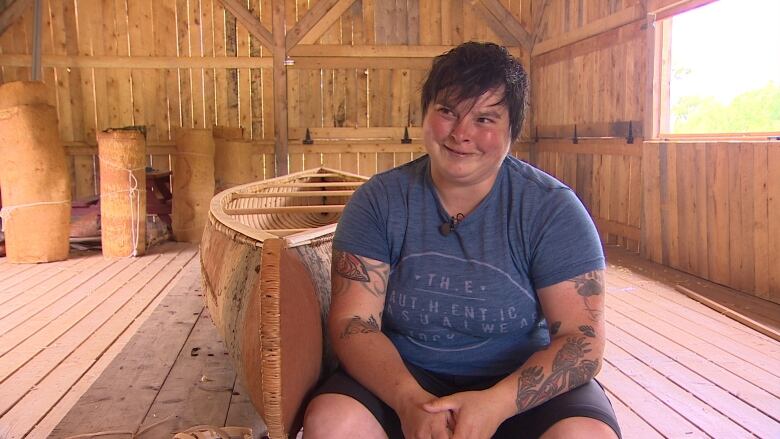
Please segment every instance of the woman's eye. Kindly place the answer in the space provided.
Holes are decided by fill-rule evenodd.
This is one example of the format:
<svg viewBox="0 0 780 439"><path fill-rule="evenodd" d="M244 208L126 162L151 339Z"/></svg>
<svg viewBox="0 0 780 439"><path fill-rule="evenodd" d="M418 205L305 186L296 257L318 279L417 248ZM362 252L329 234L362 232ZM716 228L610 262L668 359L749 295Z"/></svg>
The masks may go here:
<svg viewBox="0 0 780 439"><path fill-rule="evenodd" d="M480 123L493 123L493 119L485 117L480 117L476 120Z"/></svg>
<svg viewBox="0 0 780 439"><path fill-rule="evenodd" d="M452 110L446 107L439 107L438 110L441 114L448 115L449 115L453 114Z"/></svg>

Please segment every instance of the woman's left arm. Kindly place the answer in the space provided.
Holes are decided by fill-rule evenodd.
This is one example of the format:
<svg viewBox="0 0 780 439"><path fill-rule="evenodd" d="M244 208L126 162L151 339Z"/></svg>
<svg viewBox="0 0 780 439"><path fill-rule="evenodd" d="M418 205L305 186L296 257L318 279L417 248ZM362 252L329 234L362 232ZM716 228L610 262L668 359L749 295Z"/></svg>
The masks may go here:
<svg viewBox="0 0 780 439"><path fill-rule="evenodd" d="M550 329L551 343L547 348L536 352L517 370L491 388L478 392L462 392L439 399L426 406L430 412L451 410L455 418L455 429L453 439L472 438L490 438L501 423L512 416L530 409L591 380L601 368L605 341L604 305L605 285L604 270L597 270L577 276L571 279L540 289L538 296Z"/></svg>

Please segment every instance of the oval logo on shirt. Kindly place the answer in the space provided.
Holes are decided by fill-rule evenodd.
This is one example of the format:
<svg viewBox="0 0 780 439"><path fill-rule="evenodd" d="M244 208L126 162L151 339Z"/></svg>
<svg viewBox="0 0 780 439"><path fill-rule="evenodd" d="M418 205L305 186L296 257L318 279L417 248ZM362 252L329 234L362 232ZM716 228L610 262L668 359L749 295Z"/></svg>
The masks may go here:
<svg viewBox="0 0 780 439"><path fill-rule="evenodd" d="M537 317L535 297L504 271L492 265L476 260L468 260L436 252L426 252L405 256L390 274L390 287L386 298L384 319L396 333L403 335L410 342L419 347L442 352L466 351L483 347L496 337L512 333L525 333L531 331Z"/></svg>

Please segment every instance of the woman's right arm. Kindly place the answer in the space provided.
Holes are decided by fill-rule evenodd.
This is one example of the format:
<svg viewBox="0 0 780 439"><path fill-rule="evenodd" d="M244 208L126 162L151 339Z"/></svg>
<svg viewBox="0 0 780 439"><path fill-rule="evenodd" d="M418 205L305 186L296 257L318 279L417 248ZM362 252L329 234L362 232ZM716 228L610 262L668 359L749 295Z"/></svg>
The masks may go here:
<svg viewBox="0 0 780 439"><path fill-rule="evenodd" d="M396 348L381 331L383 310L390 267L387 263L333 249L332 262L332 293L328 324L331 342L342 367L355 379L395 410L401 420L404 433L407 438L435 439L448 438L447 419L444 414L429 414L421 406L435 397L421 388L404 364Z"/></svg>

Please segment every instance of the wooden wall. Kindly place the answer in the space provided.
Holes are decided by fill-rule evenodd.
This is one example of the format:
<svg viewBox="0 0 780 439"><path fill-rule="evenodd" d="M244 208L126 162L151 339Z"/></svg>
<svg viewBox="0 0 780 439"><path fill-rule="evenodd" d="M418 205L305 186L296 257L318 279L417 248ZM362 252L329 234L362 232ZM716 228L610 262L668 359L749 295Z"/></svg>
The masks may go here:
<svg viewBox="0 0 780 439"><path fill-rule="evenodd" d="M258 179L273 176L274 105L271 51L258 43L245 26L215 0L44 0L44 23L43 60L45 82L50 85L51 100L58 108L60 136L73 153L74 197L84 198L96 192L95 132L111 127L146 125L151 166L168 170L173 131L177 127L209 127L216 124L243 127L246 138L254 142L253 172ZM418 137L422 117L419 104L421 83L433 57L454 45L473 39L488 40L515 46L519 43L500 26L481 3L468 0L358 0L350 3L314 41L303 41L288 51L287 98L290 172L323 165L369 175L413 159L424 151L418 141L411 145L400 145L404 127L412 126L411 135ZM0 82L28 79L31 52L32 6L0 38ZM286 27L289 32L319 0L285 0ZM272 29L272 0L240 0L267 29ZM501 5L518 21L527 22L530 16L530 1L500 0ZM318 143L310 146L299 143L308 127ZM519 145L519 155L527 157L527 146ZM519 56L529 56L516 47L511 50Z"/></svg>
<svg viewBox="0 0 780 439"><path fill-rule="evenodd" d="M531 62L533 123L532 132L538 139L531 152L532 162L565 182L576 191L593 216L605 242L622 246L633 251L639 251L641 212L641 154L645 65L645 40L639 0L601 1L550 0L534 2L534 8L542 8L537 37ZM629 124L634 138L633 143L628 144ZM579 143L573 144L575 125Z"/></svg>
<svg viewBox="0 0 780 439"><path fill-rule="evenodd" d="M653 107L648 98L648 63L651 59L645 17L648 8L657 8L669 16L713 0L644 2L636 0L583 1L575 0L534 1L534 14L542 7L538 38L532 52L533 128L539 139L531 148L531 161L569 184L586 204L597 223L604 241L640 252L645 258L780 304L780 198L780 142L746 142L712 141L700 143L677 141L643 141L644 120ZM626 143L630 121L635 144ZM572 144L575 123L580 143Z"/></svg>
<svg viewBox="0 0 780 439"><path fill-rule="evenodd" d="M780 186L780 142L732 142L702 143L680 142L668 143L646 142L643 149L644 226L642 230L643 253L653 261L780 303Z"/></svg>
<svg viewBox="0 0 780 439"><path fill-rule="evenodd" d="M532 82L531 113L513 153L560 178L574 189L591 212L606 243L617 244L658 262L780 303L780 247L776 222L780 185L777 174L777 143L644 143L644 127L652 109L648 95L650 51L646 20L650 7L670 14L712 1L642 0L340 0L338 14L287 51L287 128L290 172L323 165L371 175L419 156L424 151L420 141L420 84L434 55L468 39L489 40L506 45L530 67ZM97 184L94 135L100 129L135 124L148 126L150 164L165 170L174 151L170 135L175 127L241 126L252 144L255 179L274 175L274 94L271 53L217 0L46 0L45 4L43 57L44 77L58 110L60 134L71 151L75 198L93 195ZM29 78L31 10L0 37L0 82ZM286 29L292 31L321 0L285 0ZM240 0L266 28L271 29L272 0ZM532 34L531 50L521 50L522 41L506 22L519 23ZM487 7L499 5L508 13L502 22ZM402 145L399 140L408 125L414 143ZM314 145L300 144L307 127L316 141Z"/></svg>

